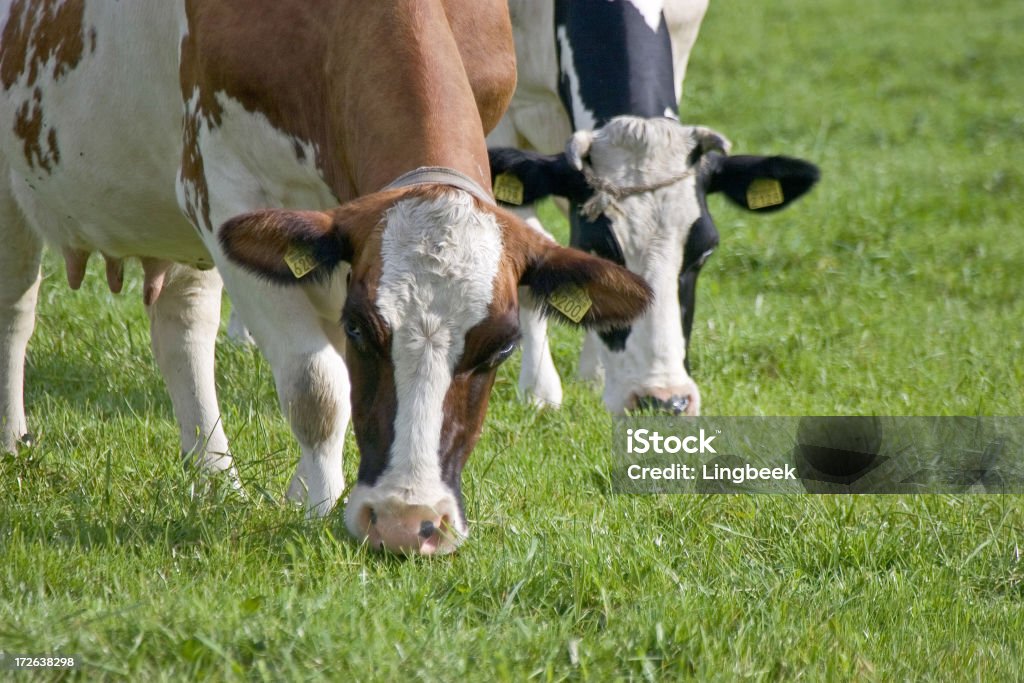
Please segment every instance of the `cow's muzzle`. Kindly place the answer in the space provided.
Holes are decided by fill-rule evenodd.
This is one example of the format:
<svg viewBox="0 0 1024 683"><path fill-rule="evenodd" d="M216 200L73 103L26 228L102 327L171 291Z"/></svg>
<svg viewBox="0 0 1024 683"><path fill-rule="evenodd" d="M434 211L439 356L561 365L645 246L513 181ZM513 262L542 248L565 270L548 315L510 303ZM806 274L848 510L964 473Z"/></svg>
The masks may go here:
<svg viewBox="0 0 1024 683"><path fill-rule="evenodd" d="M372 549L408 555L423 555L444 554L453 552L469 533L454 497L446 496L430 504L411 504L396 496L381 497L373 495L373 487L360 484L355 488L346 508L346 524L353 535L360 540L365 540Z"/></svg>
<svg viewBox="0 0 1024 683"><path fill-rule="evenodd" d="M685 386L666 388L655 388L635 392L626 403L625 410L668 415L683 415L694 416L700 414L700 394L695 384L688 381Z"/></svg>

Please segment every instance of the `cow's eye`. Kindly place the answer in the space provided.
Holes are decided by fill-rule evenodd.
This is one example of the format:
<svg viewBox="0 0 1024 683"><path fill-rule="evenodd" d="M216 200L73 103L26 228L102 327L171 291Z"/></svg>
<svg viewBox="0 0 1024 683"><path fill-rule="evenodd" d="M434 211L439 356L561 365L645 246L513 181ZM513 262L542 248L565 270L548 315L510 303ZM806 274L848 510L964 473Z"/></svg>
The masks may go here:
<svg viewBox="0 0 1024 683"><path fill-rule="evenodd" d="M363 330L357 323L349 319L343 320L343 329L348 339L359 348L363 348L365 341Z"/></svg>
<svg viewBox="0 0 1024 683"><path fill-rule="evenodd" d="M496 367L507 360L516 350L519 344L519 339L517 338L510 341L494 354L492 356L489 362L490 367Z"/></svg>

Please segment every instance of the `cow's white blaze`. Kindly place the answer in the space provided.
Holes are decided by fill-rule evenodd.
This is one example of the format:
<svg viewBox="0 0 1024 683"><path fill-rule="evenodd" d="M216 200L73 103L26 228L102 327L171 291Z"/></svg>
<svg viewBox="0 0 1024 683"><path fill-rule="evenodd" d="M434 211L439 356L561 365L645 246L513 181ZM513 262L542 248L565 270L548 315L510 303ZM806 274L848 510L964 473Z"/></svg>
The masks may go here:
<svg viewBox="0 0 1024 683"><path fill-rule="evenodd" d="M439 454L444 402L456 364L463 352L466 333L487 316L502 252L501 231L492 213L478 211L470 194L455 190L439 199L429 200L418 198L400 201L386 213L381 250L382 272L377 292L377 307L392 331L392 356L397 404L393 441L386 469L372 487L359 483L353 490L346 508L346 521L352 533L360 537L366 532L360 517L368 506L379 510L390 505L421 506L448 517L456 532L464 535L469 531L457 508L455 493L442 481Z"/></svg>

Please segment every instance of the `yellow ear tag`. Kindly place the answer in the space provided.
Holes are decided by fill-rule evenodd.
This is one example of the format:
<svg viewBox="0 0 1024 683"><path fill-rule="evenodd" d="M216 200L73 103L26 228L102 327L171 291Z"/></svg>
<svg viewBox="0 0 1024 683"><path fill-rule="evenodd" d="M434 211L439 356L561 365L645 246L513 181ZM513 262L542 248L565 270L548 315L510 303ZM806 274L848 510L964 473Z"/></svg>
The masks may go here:
<svg viewBox="0 0 1024 683"><path fill-rule="evenodd" d="M523 204L524 188L522 181L511 172L503 172L495 177L493 185L493 192L496 200L508 204L519 205Z"/></svg>
<svg viewBox="0 0 1024 683"><path fill-rule="evenodd" d="M748 187L746 196L748 207L753 210L779 205L785 202L782 189L780 182L773 178L757 178Z"/></svg>
<svg viewBox="0 0 1024 683"><path fill-rule="evenodd" d="M317 268L319 264L314 255L310 247L293 244L288 247L284 256L284 260L295 277L300 279Z"/></svg>
<svg viewBox="0 0 1024 683"><path fill-rule="evenodd" d="M565 285L549 295L548 300L549 304L575 323L579 323L592 306L592 301L586 291L578 285Z"/></svg>

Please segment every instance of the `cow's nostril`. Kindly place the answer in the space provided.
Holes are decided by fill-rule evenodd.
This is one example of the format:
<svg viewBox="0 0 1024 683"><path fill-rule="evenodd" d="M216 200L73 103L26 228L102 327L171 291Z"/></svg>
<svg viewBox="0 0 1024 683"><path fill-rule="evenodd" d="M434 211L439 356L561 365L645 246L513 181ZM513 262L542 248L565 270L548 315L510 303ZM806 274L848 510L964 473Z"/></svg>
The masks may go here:
<svg viewBox="0 0 1024 683"><path fill-rule="evenodd" d="M377 521L377 515L375 510L371 507L368 512L369 521L371 525L376 525Z"/></svg>
<svg viewBox="0 0 1024 683"><path fill-rule="evenodd" d="M672 396L666 403L666 409L674 415L679 415L685 413L689 403L689 397L683 396Z"/></svg>
<svg viewBox="0 0 1024 683"><path fill-rule="evenodd" d="M433 522L426 520L421 523L419 534L422 538L427 539L433 536L437 530Z"/></svg>
<svg viewBox="0 0 1024 683"><path fill-rule="evenodd" d="M690 402L689 396L684 396L674 395L667 399L662 399L648 395L639 397L636 401L635 406L638 411L648 411L657 413L677 415L685 414Z"/></svg>

